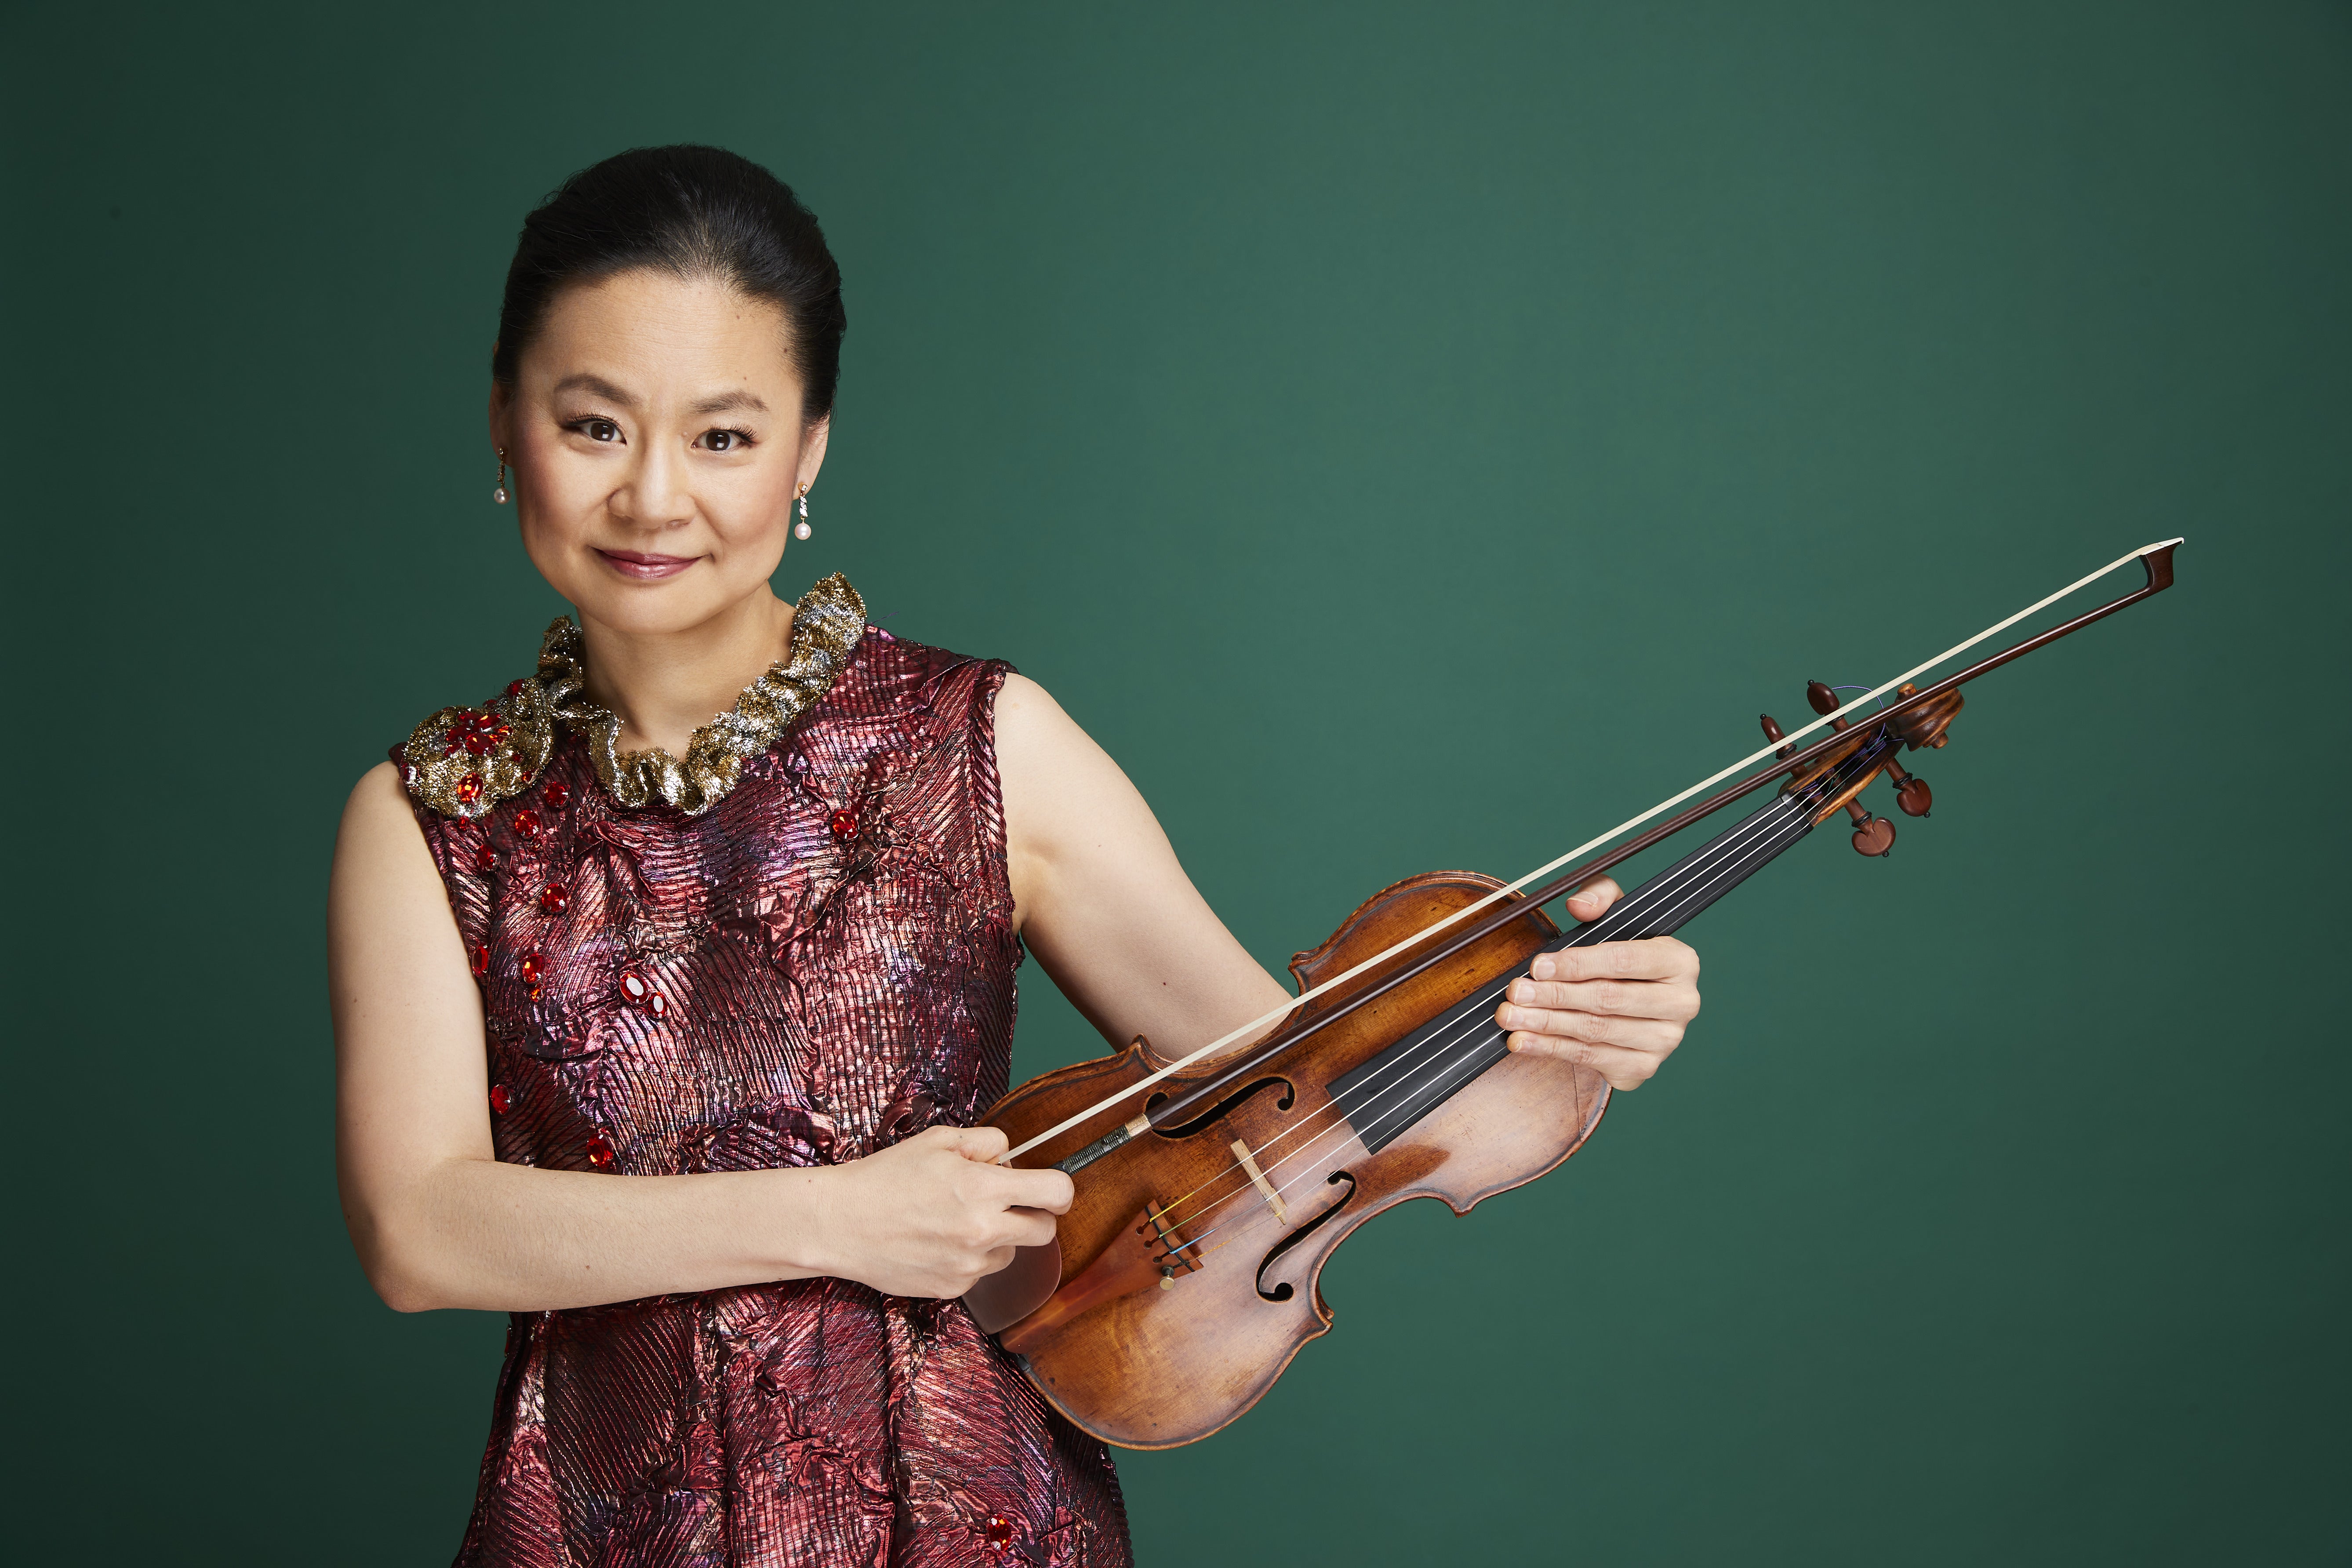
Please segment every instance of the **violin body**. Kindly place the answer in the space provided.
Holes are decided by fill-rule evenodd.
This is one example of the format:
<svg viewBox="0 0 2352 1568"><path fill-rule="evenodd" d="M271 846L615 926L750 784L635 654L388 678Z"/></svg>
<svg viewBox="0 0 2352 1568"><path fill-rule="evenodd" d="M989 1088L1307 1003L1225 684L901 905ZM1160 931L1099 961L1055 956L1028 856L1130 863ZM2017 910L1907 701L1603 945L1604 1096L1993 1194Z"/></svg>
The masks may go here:
<svg viewBox="0 0 2352 1568"><path fill-rule="evenodd" d="M1417 1197L1441 1198L1457 1213L1552 1170L1579 1148L1598 1123L1611 1091L1593 1070L1542 1057L1509 1055L1373 1151L1328 1089L1417 1028L1525 967L1559 932L1540 909L1532 909L1328 1026L1181 1121L1151 1127L1086 1165L1053 1246L1033 1249L967 1300L1045 1396L1081 1428L1120 1447L1157 1448L1193 1442L1234 1420L1266 1393L1302 1345L1328 1331L1332 1315L1317 1285L1324 1261L1358 1226L1395 1205ZM1290 966L1303 992L1491 892L1499 883L1471 872L1417 875L1370 898L1323 945L1297 956ZM1014 1089L983 1118L1018 1144L1168 1065L1140 1037L1121 1053L1050 1072ZM1406 968L1402 956L1366 972L1353 986L1308 1002L1281 1026L1287 1034ZM1144 1111L1176 1105L1230 1066L1229 1058L1200 1063L1154 1087ZM1024 1168L1052 1167L1081 1151L1095 1130L1079 1127L1013 1161Z"/></svg>

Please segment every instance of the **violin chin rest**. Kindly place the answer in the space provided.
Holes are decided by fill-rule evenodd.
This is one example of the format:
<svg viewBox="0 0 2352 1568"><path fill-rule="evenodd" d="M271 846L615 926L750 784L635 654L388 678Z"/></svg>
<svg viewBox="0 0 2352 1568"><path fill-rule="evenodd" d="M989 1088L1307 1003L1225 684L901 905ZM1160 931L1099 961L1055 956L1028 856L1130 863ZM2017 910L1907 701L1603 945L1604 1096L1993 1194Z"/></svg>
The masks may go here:
<svg viewBox="0 0 2352 1568"><path fill-rule="evenodd" d="M979 1280L961 1299L983 1331L992 1335L1029 1317L1053 1297L1061 1283L1062 1258L1057 1238L1042 1246L1019 1247L1007 1267Z"/></svg>

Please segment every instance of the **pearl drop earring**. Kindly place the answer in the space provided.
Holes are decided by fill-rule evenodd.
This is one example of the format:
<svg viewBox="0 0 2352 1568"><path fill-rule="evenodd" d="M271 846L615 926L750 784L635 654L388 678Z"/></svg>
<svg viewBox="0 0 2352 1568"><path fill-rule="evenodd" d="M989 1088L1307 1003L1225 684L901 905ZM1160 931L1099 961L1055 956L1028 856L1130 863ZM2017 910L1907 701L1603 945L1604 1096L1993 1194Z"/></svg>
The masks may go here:
<svg viewBox="0 0 2352 1568"><path fill-rule="evenodd" d="M506 485L506 449L500 447L495 448L498 459L498 476L492 497L495 503L505 504L510 497Z"/></svg>
<svg viewBox="0 0 2352 1568"><path fill-rule="evenodd" d="M808 519L807 485L803 484L797 493L799 518L793 530L794 537L804 542L812 536L813 530Z"/></svg>

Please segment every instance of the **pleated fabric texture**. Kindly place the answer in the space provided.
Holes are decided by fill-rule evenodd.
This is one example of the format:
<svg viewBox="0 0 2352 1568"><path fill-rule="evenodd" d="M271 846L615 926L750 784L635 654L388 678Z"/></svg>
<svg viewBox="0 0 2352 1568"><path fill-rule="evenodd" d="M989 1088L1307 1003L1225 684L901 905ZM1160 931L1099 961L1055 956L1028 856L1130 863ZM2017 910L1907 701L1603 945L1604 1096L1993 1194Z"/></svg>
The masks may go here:
<svg viewBox="0 0 2352 1568"><path fill-rule="evenodd" d="M515 1163L632 1175L806 1166L857 1159L936 1122L969 1124L1006 1089L1020 950L1013 930L992 722L993 697L1010 667L916 645L870 626L833 688L704 815L617 807L600 786L580 738L565 734L530 788L472 822L417 809L484 994L497 1157ZM896 1298L829 1278L513 1316L476 1505L457 1560L464 1568L991 1563L1107 1565L1129 1562L1125 1512L1108 1451L1049 1409L959 1303Z"/></svg>

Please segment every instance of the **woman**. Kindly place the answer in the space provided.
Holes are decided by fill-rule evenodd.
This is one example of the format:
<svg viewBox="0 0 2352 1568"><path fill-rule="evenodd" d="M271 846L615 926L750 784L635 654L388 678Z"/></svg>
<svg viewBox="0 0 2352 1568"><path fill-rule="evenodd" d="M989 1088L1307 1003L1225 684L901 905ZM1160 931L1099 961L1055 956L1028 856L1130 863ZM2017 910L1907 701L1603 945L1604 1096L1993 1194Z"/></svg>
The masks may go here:
<svg viewBox="0 0 2352 1568"><path fill-rule="evenodd" d="M528 218L506 286L490 391L490 437L527 552L578 615L550 628L535 672L482 707L438 711L356 787L339 839L330 911L341 1184L351 1232L373 1283L394 1309L474 1308L514 1314L464 1563L1126 1563L1126 1521L1108 1452L1047 1408L956 1300L1019 1246L1045 1240L1072 1194L1066 1175L995 1166L1003 1135L971 1126L1006 1087L1016 967L1024 946L1107 1038L1190 1050L1286 996L1202 901L1137 792L1045 691L1006 668L892 637L837 575L788 605L769 585L825 457L844 322L837 272L814 217L765 170L712 148L625 153L574 177ZM1575 1058L1627 1089L1653 1074L1697 1008L1695 956L1670 938L1542 957L1499 1010L1514 1048ZM1601 882L1570 905L1590 921L1617 894Z"/></svg>

